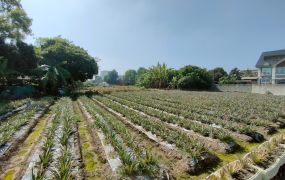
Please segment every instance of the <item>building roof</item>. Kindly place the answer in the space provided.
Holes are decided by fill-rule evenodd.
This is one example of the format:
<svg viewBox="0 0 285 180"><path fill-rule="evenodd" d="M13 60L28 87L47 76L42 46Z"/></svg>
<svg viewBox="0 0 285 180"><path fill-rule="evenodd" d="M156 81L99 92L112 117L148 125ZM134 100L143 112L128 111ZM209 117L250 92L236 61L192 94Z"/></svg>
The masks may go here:
<svg viewBox="0 0 285 180"><path fill-rule="evenodd" d="M265 62L265 57L276 56L285 56L285 49L281 50L279 50L273 51L263 52L260 57L256 65L256 68L259 68L264 66Z"/></svg>
<svg viewBox="0 0 285 180"><path fill-rule="evenodd" d="M258 75L258 69L248 69L246 70L242 70L240 71L241 77L257 77Z"/></svg>
<svg viewBox="0 0 285 180"><path fill-rule="evenodd" d="M257 80L259 78L257 77L243 77L240 79L245 80Z"/></svg>

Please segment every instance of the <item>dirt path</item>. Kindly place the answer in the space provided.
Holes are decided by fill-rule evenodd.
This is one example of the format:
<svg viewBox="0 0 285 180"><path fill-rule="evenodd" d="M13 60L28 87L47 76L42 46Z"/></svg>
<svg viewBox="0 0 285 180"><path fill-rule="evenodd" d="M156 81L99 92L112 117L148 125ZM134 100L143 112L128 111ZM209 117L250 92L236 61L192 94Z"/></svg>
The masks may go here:
<svg viewBox="0 0 285 180"><path fill-rule="evenodd" d="M84 173L82 169L82 156L79 136L78 127L78 122L77 122L75 123L74 124L74 132L71 136L69 140L69 146L70 152L72 156L72 171L71 173L74 178L78 180L84 179Z"/></svg>

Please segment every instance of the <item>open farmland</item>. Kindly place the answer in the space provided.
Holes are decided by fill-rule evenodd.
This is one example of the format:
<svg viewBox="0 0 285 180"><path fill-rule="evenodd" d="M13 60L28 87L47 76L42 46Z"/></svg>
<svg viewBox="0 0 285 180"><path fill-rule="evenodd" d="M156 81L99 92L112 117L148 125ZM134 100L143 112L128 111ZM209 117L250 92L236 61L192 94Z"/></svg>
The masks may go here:
<svg viewBox="0 0 285 180"><path fill-rule="evenodd" d="M102 93L79 97L73 100L67 97L57 99L49 98L43 98L38 100L28 99L15 102L5 102L6 108L1 111L3 118L0 122L0 179L117 179L145 177L151 179L212 179L248 179L266 169L279 160L278 158L284 155L285 132L284 97L238 93L199 92L150 90L137 89L132 91L106 91ZM4 115L20 107L21 109L8 116Z"/></svg>

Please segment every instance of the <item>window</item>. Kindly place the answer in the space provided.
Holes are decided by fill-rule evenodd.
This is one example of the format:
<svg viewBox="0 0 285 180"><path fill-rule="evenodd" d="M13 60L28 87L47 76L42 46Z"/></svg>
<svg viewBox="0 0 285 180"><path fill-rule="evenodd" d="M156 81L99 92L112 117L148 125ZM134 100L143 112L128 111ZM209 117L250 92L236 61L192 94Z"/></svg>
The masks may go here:
<svg viewBox="0 0 285 180"><path fill-rule="evenodd" d="M285 75L285 67L277 67L276 70L276 74L279 75Z"/></svg>
<svg viewBox="0 0 285 180"><path fill-rule="evenodd" d="M272 74L272 68L262 68L262 75L264 76L268 76Z"/></svg>
<svg viewBox="0 0 285 180"><path fill-rule="evenodd" d="M271 79L267 77L262 78L260 80L261 84L271 84Z"/></svg>

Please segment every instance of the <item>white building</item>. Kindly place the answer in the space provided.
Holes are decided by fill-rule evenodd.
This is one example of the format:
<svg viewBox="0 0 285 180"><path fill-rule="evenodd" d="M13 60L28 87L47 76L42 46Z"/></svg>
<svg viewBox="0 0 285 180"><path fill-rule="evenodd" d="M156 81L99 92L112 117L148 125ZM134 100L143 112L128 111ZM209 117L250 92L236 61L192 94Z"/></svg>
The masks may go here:
<svg viewBox="0 0 285 180"><path fill-rule="evenodd" d="M258 82L261 84L285 84L285 49L283 50L271 51L262 53L256 65L256 68L258 68Z"/></svg>

